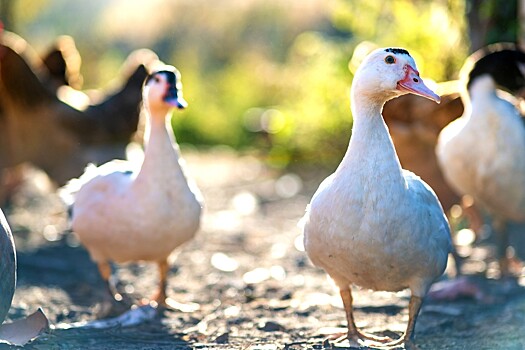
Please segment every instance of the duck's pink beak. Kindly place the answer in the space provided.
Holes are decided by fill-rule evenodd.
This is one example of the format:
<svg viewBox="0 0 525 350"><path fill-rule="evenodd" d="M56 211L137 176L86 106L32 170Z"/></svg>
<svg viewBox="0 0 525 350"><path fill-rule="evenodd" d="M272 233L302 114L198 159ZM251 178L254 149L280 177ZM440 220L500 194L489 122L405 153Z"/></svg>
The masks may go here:
<svg viewBox="0 0 525 350"><path fill-rule="evenodd" d="M414 94L427 98L436 102L436 103L440 103L440 96L435 93L425 85L423 81L419 76L419 72L409 65L407 64L405 68L406 73L405 78L397 83L397 89L401 91L405 91Z"/></svg>

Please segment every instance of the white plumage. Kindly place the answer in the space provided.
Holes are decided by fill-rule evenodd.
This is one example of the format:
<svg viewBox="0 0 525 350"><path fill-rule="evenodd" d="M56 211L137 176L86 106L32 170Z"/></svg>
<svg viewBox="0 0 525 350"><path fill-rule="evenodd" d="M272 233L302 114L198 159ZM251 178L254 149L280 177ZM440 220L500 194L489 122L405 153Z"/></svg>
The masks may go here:
<svg viewBox="0 0 525 350"><path fill-rule="evenodd" d="M508 236L506 225L508 221L525 221L525 128L519 112L509 99L510 95L496 90L497 86L502 86L512 91L516 91L525 86L525 79L523 75L525 64L525 53L513 48L497 46L498 50L491 52L474 63L465 65L470 69L468 78L464 78L468 89L462 96L465 109L463 115L443 129L439 136L436 152L440 167L447 181L459 194L472 196L476 204L488 211L492 217L492 224L498 240L498 256L502 275L508 275L508 262L506 258L506 251L508 244Z"/></svg>
<svg viewBox="0 0 525 350"><path fill-rule="evenodd" d="M348 321L348 340L355 341L366 339L384 342L389 340L361 333L355 326L352 310L351 284L375 290L396 291L409 288L412 294L409 310L410 319L405 336L387 345L399 344L410 340L422 300L433 281L443 273L451 247L451 241L448 223L435 194L420 178L408 171L402 169L381 113L382 107L387 100L408 92L418 94L439 102L439 97L427 88L420 79L413 60L406 50L398 49L378 49L365 59L356 73L352 84L351 103L354 120L352 135L348 149L341 163L335 172L322 183L312 199L304 219L304 239L306 252L314 264L322 268L328 273L340 290Z"/></svg>
<svg viewBox="0 0 525 350"><path fill-rule="evenodd" d="M512 220L521 221L525 220L525 130L522 119L514 105L505 99L498 96L494 80L490 76L486 75L475 79L469 90L470 98L464 97L466 109L462 117L445 127L440 134L436 150L441 167L447 180L459 193L474 195L475 202L490 210L494 215Z"/></svg>
<svg viewBox="0 0 525 350"><path fill-rule="evenodd" d="M174 107L183 108L186 104L182 97L180 74L172 66L152 74L146 81L143 94L145 109L148 119L144 161L137 165L125 161L115 160L98 167L90 166L80 178L71 182L69 188L77 187L78 191L74 195L74 203L72 213L72 228L89 252L91 257L98 265L103 279L107 281L110 276L109 262L152 261L159 265L160 275L160 284L158 294L153 298L160 304L166 303L166 275L168 271L167 259L173 250L191 239L199 228L202 202L198 189L188 181L184 171L178 148L169 121L169 111Z"/></svg>

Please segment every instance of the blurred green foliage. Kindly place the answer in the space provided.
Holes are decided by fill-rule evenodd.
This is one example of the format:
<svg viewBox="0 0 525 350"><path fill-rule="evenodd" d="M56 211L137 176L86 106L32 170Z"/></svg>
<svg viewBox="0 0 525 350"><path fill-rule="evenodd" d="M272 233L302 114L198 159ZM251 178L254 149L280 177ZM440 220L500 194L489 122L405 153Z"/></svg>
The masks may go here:
<svg viewBox="0 0 525 350"><path fill-rule="evenodd" d="M461 66L468 52L468 42L466 36L466 25L464 17L465 9L465 0L457 0L424 1L420 0L372 1L362 1L340 0L333 14L334 25L342 29L353 33L362 40L371 40L382 46L399 46L407 48L415 58L419 68L423 75L439 81L452 79L457 76L457 71Z"/></svg>
<svg viewBox="0 0 525 350"><path fill-rule="evenodd" d="M333 167L343 157L351 131L352 122L348 94L352 76L348 66L354 47L363 40L369 40L380 46L399 46L407 48L415 57L422 75L440 81L455 78L468 51L464 16L466 0L395 0L391 1L323 0L227 0L216 2L201 0L152 0L147 2L132 0L73 2L65 0L18 0L15 30L41 51L56 36L66 34L73 35L83 59L82 71L87 89L103 85L116 76L119 66L133 49L149 46L166 62L176 65L182 72L185 96L190 105L190 109L172 119L179 142L202 146L222 144L241 150L255 151L266 157L271 164L282 167L295 163L309 163Z"/></svg>

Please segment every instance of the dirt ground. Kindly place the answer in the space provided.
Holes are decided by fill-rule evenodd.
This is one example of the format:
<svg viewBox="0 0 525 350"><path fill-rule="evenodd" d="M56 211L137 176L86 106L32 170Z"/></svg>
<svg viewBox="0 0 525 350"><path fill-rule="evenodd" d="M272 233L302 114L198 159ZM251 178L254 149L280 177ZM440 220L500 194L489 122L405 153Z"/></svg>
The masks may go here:
<svg viewBox="0 0 525 350"><path fill-rule="evenodd" d="M347 322L337 293L323 271L312 266L301 247L302 241L297 223L319 182L328 174L322 171L281 174L267 168L258 159L248 156L239 157L225 149L206 153L184 152L189 167L204 195L206 204L201 230L195 240L180 249L174 261L169 280L168 295L178 302L199 307L197 311L187 312L167 310L158 313L153 320L128 328L116 327L104 329L61 329L65 324L96 319L94 308L103 293L103 285L96 268L83 248L68 230L65 208L55 193L50 192L44 176L40 172L29 171L29 180L6 213L15 237L18 257L18 284L8 321L30 314L41 306L54 327L24 348L31 349L243 349L262 350L285 349L322 349L337 346L325 341L320 329L324 327L344 327ZM446 302L426 299L416 329L416 343L419 349L525 349L525 289L515 282L502 282L473 275L477 271L490 271L494 264L486 245L470 248L470 256L465 266L481 289L476 298L469 294L459 300ZM407 323L408 291L393 294L354 289L356 324L370 332L395 336L401 334ZM118 289L134 300L150 295L157 285L156 268L147 264L130 264L116 267Z"/></svg>

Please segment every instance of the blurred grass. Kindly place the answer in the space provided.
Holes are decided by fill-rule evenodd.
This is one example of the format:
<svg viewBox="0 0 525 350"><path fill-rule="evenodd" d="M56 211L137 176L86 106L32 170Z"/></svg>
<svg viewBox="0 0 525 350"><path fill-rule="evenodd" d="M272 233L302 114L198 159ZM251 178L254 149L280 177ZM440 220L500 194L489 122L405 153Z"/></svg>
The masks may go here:
<svg viewBox="0 0 525 350"><path fill-rule="evenodd" d="M116 76L118 68L132 50L142 47L152 48L166 62L176 65L182 71L185 96L190 104L190 108L172 120L179 142L198 146L227 145L241 151L254 150L267 158L269 163L277 167L308 163L331 167L338 163L346 149L352 125L348 94L352 76L348 68L348 62L356 45L363 40L369 40L380 46L403 46L413 54L423 76L441 81L455 78L467 53L467 43L464 17L466 0L412 1L408 0L382 1L330 0L225 0L218 2L199 0L154 0L147 2L128 0L73 2L65 0L19 0L17 4L17 31L41 52L57 35L68 34L74 37L83 59L82 71L86 88L100 87Z"/></svg>

